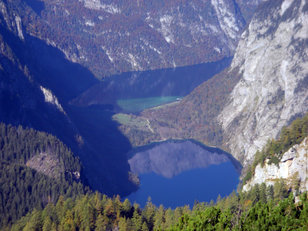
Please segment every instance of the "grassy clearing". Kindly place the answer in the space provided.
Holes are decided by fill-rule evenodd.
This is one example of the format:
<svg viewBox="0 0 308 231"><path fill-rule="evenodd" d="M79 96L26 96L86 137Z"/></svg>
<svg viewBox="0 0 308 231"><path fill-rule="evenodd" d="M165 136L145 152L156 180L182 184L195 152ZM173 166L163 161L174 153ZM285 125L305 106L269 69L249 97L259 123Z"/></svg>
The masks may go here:
<svg viewBox="0 0 308 231"><path fill-rule="evenodd" d="M180 97L176 96L166 96L164 97L155 97L143 98L123 99L117 100L117 104L124 110L127 112L136 113L136 112L140 112L146 109L156 107L165 104L170 103L176 101L180 99Z"/></svg>
<svg viewBox="0 0 308 231"><path fill-rule="evenodd" d="M137 117L133 115L129 114L118 113L120 114L115 114L112 119L123 125L130 126L128 127L136 128L142 130L148 130L148 123L147 119L141 117Z"/></svg>

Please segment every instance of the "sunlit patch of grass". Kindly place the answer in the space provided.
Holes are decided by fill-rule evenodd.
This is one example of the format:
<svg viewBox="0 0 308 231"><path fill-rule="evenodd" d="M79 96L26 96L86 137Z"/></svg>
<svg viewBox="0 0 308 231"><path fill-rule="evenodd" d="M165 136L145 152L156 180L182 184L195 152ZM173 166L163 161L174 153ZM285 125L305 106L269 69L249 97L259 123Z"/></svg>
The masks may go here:
<svg viewBox="0 0 308 231"><path fill-rule="evenodd" d="M118 113L120 114L115 114L112 119L123 125L129 126L135 128L142 130L148 130L147 125L148 123L146 119L141 117L133 116L135 115L128 114Z"/></svg>
<svg viewBox="0 0 308 231"><path fill-rule="evenodd" d="M134 113L142 111L146 109L156 107L165 104L170 103L176 101L180 99L178 96L166 96L162 97L155 97L143 98L123 99L117 100L117 103L124 111Z"/></svg>

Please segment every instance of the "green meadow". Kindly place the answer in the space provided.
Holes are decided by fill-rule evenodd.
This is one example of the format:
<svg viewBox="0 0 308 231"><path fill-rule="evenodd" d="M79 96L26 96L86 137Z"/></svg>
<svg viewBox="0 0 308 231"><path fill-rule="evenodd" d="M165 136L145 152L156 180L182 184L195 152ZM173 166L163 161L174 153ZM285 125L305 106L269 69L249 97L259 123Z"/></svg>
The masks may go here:
<svg viewBox="0 0 308 231"><path fill-rule="evenodd" d="M157 97L139 98L123 99L117 100L117 103L124 111L134 113L142 111L146 109L156 107L165 104L170 103L176 101L180 99L180 97L176 96L165 96L163 97Z"/></svg>

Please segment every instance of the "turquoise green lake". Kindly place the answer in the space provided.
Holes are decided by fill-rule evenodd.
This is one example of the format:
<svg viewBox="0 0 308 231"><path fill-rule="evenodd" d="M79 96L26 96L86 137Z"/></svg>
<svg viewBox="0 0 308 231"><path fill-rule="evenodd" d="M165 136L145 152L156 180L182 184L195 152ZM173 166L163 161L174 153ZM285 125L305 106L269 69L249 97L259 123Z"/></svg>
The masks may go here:
<svg viewBox="0 0 308 231"><path fill-rule="evenodd" d="M140 112L146 109L155 107L169 103L176 101L177 101L182 98L178 96L166 96L162 97L155 97L141 98L121 99L117 100L117 103L119 107L124 110L124 111L133 113Z"/></svg>

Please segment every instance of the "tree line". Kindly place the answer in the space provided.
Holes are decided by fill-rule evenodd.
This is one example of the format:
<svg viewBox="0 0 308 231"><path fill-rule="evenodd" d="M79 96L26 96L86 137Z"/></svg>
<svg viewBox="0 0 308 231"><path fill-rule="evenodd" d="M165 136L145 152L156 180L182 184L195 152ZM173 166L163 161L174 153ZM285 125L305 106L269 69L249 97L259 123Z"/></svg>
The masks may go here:
<svg viewBox="0 0 308 231"><path fill-rule="evenodd" d="M258 185L249 192L236 194L235 192L225 198L218 197L216 203L196 203L191 210L189 206L179 207L175 209L167 209L162 206L156 207L149 199L145 207L141 209L138 204L131 204L127 198L123 202L119 197L109 198L99 193L92 193L81 196L74 200L70 198L66 199L60 197L57 203L49 203L43 210L35 210L15 223L10 230L14 231L21 230L45 230L52 231L61 230L65 231L78 230L98 231L109 230L129 231L168 230L174 231L181 230L307 230L308 224L308 199L307 194L302 194L299 202L295 203L293 193L280 194L279 192L272 193L271 188L264 185Z"/></svg>

